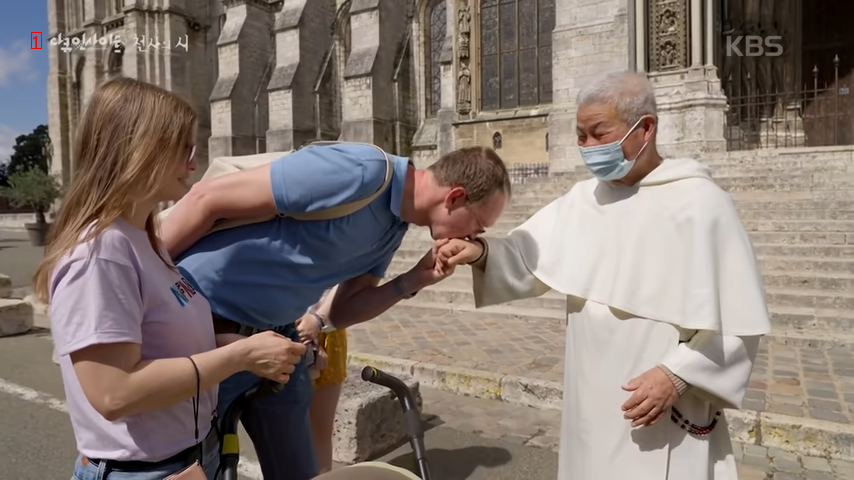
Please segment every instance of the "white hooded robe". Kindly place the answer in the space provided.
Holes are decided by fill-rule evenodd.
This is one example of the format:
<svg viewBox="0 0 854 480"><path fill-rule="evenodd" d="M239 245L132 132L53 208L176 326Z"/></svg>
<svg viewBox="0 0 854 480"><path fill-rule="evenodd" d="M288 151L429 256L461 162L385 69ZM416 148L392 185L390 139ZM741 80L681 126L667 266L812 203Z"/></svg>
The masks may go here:
<svg viewBox="0 0 854 480"><path fill-rule="evenodd" d="M631 379L662 363L692 387L673 405L693 424L707 427L722 408L740 408L762 335L771 331L762 280L747 232L740 222L732 198L712 181L707 167L691 159L666 160L635 187L614 186L596 179L582 181L502 239L489 239L485 268L473 268L475 305L481 307L544 294L552 289L568 296L568 317L559 471L559 480L735 480L737 475L728 429L722 413L711 435L696 438L671 420L669 412L654 426L633 428L620 407L633 394L620 388Z"/></svg>

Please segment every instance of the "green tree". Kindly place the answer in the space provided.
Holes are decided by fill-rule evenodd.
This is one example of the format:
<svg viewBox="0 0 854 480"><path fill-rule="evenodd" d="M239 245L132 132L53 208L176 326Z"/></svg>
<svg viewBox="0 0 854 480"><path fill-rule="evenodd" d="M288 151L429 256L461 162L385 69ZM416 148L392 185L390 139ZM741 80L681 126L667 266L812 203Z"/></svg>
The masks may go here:
<svg viewBox="0 0 854 480"><path fill-rule="evenodd" d="M8 186L8 162L0 162L0 187L4 187Z"/></svg>
<svg viewBox="0 0 854 480"><path fill-rule="evenodd" d="M13 147L14 151L7 166L6 173L8 175L36 168L46 173L50 172L51 153L52 149L47 125L39 125L31 133L19 136L15 139L16 143Z"/></svg>
<svg viewBox="0 0 854 480"><path fill-rule="evenodd" d="M46 224L45 213L49 211L53 204L62 195L62 187L58 179L39 168L31 168L27 170L14 172L8 176L8 187L0 188L0 196L8 198L14 207L30 207L36 212L36 223Z"/></svg>

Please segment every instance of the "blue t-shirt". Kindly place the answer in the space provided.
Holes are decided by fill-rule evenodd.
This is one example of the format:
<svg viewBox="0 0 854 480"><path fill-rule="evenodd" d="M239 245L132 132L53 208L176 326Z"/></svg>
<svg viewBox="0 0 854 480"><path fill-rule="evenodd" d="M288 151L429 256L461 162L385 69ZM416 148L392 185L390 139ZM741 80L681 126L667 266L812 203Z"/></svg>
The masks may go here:
<svg viewBox="0 0 854 480"><path fill-rule="evenodd" d="M409 163L407 159L390 155L394 168L394 175L387 190L367 206L345 217L321 221L280 218L213 233L196 243L180 258L178 265L185 277L210 300L213 314L257 328L268 328L289 324L301 317L309 306L317 302L324 291L339 283L366 273L382 278L409 226L399 218L405 180ZM339 144L305 148L277 159L271 165L271 186L279 213L298 213L313 212L367 198L382 186L386 173L386 159L378 149L366 145Z"/></svg>

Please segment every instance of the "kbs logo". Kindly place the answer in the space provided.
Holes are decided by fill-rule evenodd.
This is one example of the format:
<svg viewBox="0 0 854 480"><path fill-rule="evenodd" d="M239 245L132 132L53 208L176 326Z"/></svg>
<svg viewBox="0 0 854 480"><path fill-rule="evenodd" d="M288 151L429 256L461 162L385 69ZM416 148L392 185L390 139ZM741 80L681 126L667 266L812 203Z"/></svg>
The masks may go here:
<svg viewBox="0 0 854 480"><path fill-rule="evenodd" d="M31 49L42 49L42 32L31 32Z"/></svg>
<svg viewBox="0 0 854 480"><path fill-rule="evenodd" d="M759 57L763 56L774 57L780 57L783 53L782 36L766 36L749 35L747 36L726 36L726 56L753 57Z"/></svg>

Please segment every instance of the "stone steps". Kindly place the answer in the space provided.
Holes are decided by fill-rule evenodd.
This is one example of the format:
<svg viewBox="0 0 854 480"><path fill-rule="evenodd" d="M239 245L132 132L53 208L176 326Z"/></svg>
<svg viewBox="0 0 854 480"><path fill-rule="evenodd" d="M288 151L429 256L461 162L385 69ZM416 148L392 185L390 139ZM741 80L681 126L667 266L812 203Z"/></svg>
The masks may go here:
<svg viewBox="0 0 854 480"><path fill-rule="evenodd" d="M848 345L848 338L834 339L836 332L854 332L854 291L849 288L854 280L854 274L847 273L795 272L781 271L765 272L766 297L774 326L784 331L800 331L803 338L822 339L823 344L838 344L837 339L844 345ZM467 268L462 268L448 279L418 293L417 301L407 302L415 306L425 305L474 311L474 299L471 290L471 271ZM540 297L515 301L501 306L490 307L489 312L504 312L508 309L511 317L541 317L557 321L564 320L565 298L558 293L549 292ZM396 258L389 267L387 279L409 270L417 258ZM406 252L414 257L417 251Z"/></svg>
<svg viewBox="0 0 854 480"><path fill-rule="evenodd" d="M749 232L752 242L759 244L779 244L790 245L794 244L829 245L854 245L854 232L850 231L815 230L811 231L806 230L800 231L759 231ZM506 221L499 221L489 232L488 237L501 237L506 235L511 229L516 227L518 223ZM407 236L404 242L415 240L419 242L430 242L432 239L427 229L413 229Z"/></svg>
<svg viewBox="0 0 854 480"><path fill-rule="evenodd" d="M821 257L829 260L836 259L854 259L854 245L837 245L815 244L791 244L755 243L754 241L753 245L756 255L760 257L796 257L801 259L811 257Z"/></svg>
<svg viewBox="0 0 854 480"><path fill-rule="evenodd" d="M774 209L747 209L739 208L738 213L743 222L755 222L772 221L776 222L803 221L821 222L826 221L844 221L854 223L854 208L849 210L831 209L810 210ZM514 222L518 225L524 222L545 205L538 203L529 205L517 205L511 204L500 218L500 222Z"/></svg>
<svg viewBox="0 0 854 480"><path fill-rule="evenodd" d="M812 219L794 220L748 220L741 220L745 228L750 232L837 232L850 233L854 232L854 221L842 220L816 220Z"/></svg>
<svg viewBox="0 0 854 480"><path fill-rule="evenodd" d="M748 176L764 176L788 174L792 174L796 175L806 172L813 174L842 173L849 173L854 172L854 162L840 161L825 164L823 163L812 165L808 167L793 166L777 164L762 164L747 166L732 163L710 164L713 178L724 178Z"/></svg>
<svg viewBox="0 0 854 480"><path fill-rule="evenodd" d="M458 317L461 322L491 320L499 324L503 321L524 319L536 323L540 332L562 336L566 317L564 309L544 308L533 308L513 302L506 304L475 309L471 301L458 303L448 301L448 290L434 287L420 291L416 298L401 303L389 310L386 316L407 318L420 315L452 313ZM791 345L801 347L813 347L825 349L835 348L854 349L854 314L847 312L777 307L769 307L772 323L772 332L766 336L766 342L782 345ZM464 298L464 291L456 290L449 295ZM439 291L438 295L429 295L431 291Z"/></svg>
<svg viewBox="0 0 854 480"><path fill-rule="evenodd" d="M752 175L730 176L714 176L714 182L724 190L732 193L749 192L772 192L778 194L785 192L813 192L817 190L831 190L848 189L854 187L854 173L842 172L805 173L801 172L788 175ZM577 179L561 179L554 181L544 181L513 186L513 198L552 197L560 195L568 191Z"/></svg>
<svg viewBox="0 0 854 480"><path fill-rule="evenodd" d="M850 164L854 163L854 150L849 145L839 147L797 148L758 150L748 150L728 152L722 155L718 154L703 155L702 161L711 166L728 165L748 167L759 165L777 165L791 167L811 168L817 163L829 163Z"/></svg>
<svg viewBox="0 0 854 480"><path fill-rule="evenodd" d="M810 272L815 272L833 274L854 274L854 258L845 258L845 259L821 257L802 257L794 256L760 256L759 261L762 271L766 273L787 271ZM854 244L851 249L854 254Z"/></svg>
<svg viewBox="0 0 854 480"><path fill-rule="evenodd" d="M760 261L768 263L762 266L768 271L788 271L792 270L808 272L812 271L850 273L851 263L854 258L854 245L799 244L753 243L754 251ZM428 239L422 239L406 238L394 259L413 263L422 257L427 250L432 247L433 241ZM787 262L791 262L787 268Z"/></svg>
<svg viewBox="0 0 854 480"><path fill-rule="evenodd" d="M848 292L854 292L854 274L841 272L797 271L776 270L762 273L766 288L771 288L820 290L825 291L829 294L838 295ZM416 255L416 251L406 251L400 250L401 254L412 257L396 257L391 263L387 272L388 277L403 273L412 267L417 260L421 258L426 250L420 250ZM471 275L469 268L462 268L444 283L458 279L470 283Z"/></svg>
<svg viewBox="0 0 854 480"><path fill-rule="evenodd" d="M840 195L836 198L830 199L816 199L808 192L803 192L805 196L801 199L791 199L792 193L782 193L774 194L767 198L754 198L750 196L735 200L739 213L761 210L766 211L797 211L820 212L829 210L854 211L854 199ZM560 196L569 191L569 187L558 192L540 192L540 194L527 197L518 197L515 191L505 213L522 213L530 215Z"/></svg>

